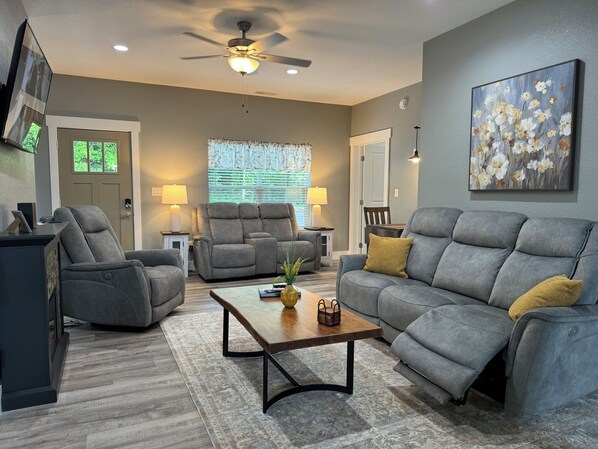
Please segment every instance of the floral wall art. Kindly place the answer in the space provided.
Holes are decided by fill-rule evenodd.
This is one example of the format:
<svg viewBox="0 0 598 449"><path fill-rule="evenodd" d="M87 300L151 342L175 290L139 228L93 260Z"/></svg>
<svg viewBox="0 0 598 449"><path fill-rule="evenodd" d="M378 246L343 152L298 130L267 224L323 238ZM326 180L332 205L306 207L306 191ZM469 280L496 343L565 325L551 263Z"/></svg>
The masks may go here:
<svg viewBox="0 0 598 449"><path fill-rule="evenodd" d="M472 89L472 103L469 184L470 191L491 190L537 190L548 191L571 190L572 185L575 138L575 119L579 60L574 60L477 87Z"/></svg>

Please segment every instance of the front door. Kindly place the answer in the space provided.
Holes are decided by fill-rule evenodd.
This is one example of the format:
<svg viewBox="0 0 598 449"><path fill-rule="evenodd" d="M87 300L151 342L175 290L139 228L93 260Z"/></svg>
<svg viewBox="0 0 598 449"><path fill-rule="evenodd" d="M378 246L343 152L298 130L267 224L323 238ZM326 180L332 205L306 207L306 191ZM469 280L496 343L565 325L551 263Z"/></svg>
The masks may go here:
<svg viewBox="0 0 598 449"><path fill-rule="evenodd" d="M58 128L60 194L61 206L82 205L94 205L100 207L107 216L124 250L133 249L132 188L130 132L98 131Z"/></svg>

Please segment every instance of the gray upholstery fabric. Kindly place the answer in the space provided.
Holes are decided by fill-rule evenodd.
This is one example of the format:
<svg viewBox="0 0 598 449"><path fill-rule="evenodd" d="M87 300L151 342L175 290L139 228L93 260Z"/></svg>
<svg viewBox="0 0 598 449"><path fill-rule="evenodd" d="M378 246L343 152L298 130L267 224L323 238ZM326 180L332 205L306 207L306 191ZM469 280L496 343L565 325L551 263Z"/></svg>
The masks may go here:
<svg viewBox="0 0 598 449"><path fill-rule="evenodd" d="M338 298L340 302L366 315L374 317L378 317L378 298L381 292L387 287L398 284L405 285L426 285L416 280L396 277L384 274L358 270L354 270L346 273L341 277L338 293Z"/></svg>
<svg viewBox="0 0 598 449"><path fill-rule="evenodd" d="M298 256L309 258L301 267L302 272L320 270L321 252L321 238L319 232L298 231L294 206L289 203L264 203L260 204L250 203L212 203L200 205L192 214L196 222L194 240L194 261L199 274L206 280L252 276L258 274L281 273L278 262L285 256L290 247L294 247Z"/></svg>
<svg viewBox="0 0 598 449"><path fill-rule="evenodd" d="M339 265L337 270L336 283L336 288L335 290L337 299L341 302L340 295L340 282L345 273L355 270L361 270L364 268L367 258L367 254L352 254L350 255L344 255L340 256L339 261Z"/></svg>
<svg viewBox="0 0 598 449"><path fill-rule="evenodd" d="M572 279L579 279L584 281L582 293L575 305L590 304L594 304L598 303L598 276L595 274L598 273L598 226L594 224L580 258Z"/></svg>
<svg viewBox="0 0 598 449"><path fill-rule="evenodd" d="M342 315L342 310L347 310L368 321L376 325L381 325L379 318L370 316L362 313L355 309L353 309L349 306L345 304L342 305L341 313Z"/></svg>
<svg viewBox="0 0 598 449"><path fill-rule="evenodd" d="M212 266L215 268L230 268L250 266L254 266L256 261L256 254L254 246L250 244L222 244L218 245L214 245L212 249Z"/></svg>
<svg viewBox="0 0 598 449"><path fill-rule="evenodd" d="M497 277L489 302L493 306L508 309L517 298L542 281L550 277L563 274L569 276L572 274L575 264L575 259L566 257L546 257L527 254L516 251L511 254L502 267Z"/></svg>
<svg viewBox="0 0 598 449"><path fill-rule="evenodd" d="M515 245L520 230L527 217L523 214L494 211L477 211L473 212L465 212L460 215L454 228L452 237L454 241L465 244L483 247L513 249Z"/></svg>
<svg viewBox="0 0 598 449"><path fill-rule="evenodd" d="M453 241L445 250L436 270L432 286L449 290L487 302L490 296L497 275L502 265L511 252L507 249L493 248L485 248L477 246L465 245Z"/></svg>
<svg viewBox="0 0 598 449"><path fill-rule="evenodd" d="M505 411L518 416L527 415L560 406L598 389L598 305L584 305L580 306L542 308L527 312L515 324L509 346L507 362L507 382L505 402Z"/></svg>
<svg viewBox="0 0 598 449"><path fill-rule="evenodd" d="M393 342L391 349L406 365L449 393L456 399L462 399L469 388L491 359L507 345L513 323L506 311L484 305L449 305L435 308L424 314L415 321Z"/></svg>
<svg viewBox="0 0 598 449"><path fill-rule="evenodd" d="M578 219L554 218L543 218L533 219L529 218L523 226L517 240L516 250L522 252L539 256L556 257L578 257L587 238L592 225L590 221Z"/></svg>
<svg viewBox="0 0 598 449"><path fill-rule="evenodd" d="M415 211L410 218L406 226L405 233L407 238L411 232L432 237L448 238L452 237L453 230L458 218L463 212L457 209L437 207L439 208L420 208Z"/></svg>
<svg viewBox="0 0 598 449"><path fill-rule="evenodd" d="M184 301L185 289L185 281L181 258L177 250L149 250L124 252L103 212L99 208L92 206L74 206L57 209L54 216L55 220L65 220L70 224L60 238L66 251L61 251L62 281L62 304L65 315L98 324L137 327L146 327L152 324L155 316L163 316ZM155 314L152 305L161 306L160 314ZM94 260L79 262L81 258L88 259L91 254Z"/></svg>
<svg viewBox="0 0 598 449"><path fill-rule="evenodd" d="M385 322L394 328L403 331L414 321L426 312L434 308L445 305L464 304L481 304L478 300L451 292L444 290L431 287L424 285L399 283L401 284L387 287L380 293L378 300L378 316L383 318Z"/></svg>

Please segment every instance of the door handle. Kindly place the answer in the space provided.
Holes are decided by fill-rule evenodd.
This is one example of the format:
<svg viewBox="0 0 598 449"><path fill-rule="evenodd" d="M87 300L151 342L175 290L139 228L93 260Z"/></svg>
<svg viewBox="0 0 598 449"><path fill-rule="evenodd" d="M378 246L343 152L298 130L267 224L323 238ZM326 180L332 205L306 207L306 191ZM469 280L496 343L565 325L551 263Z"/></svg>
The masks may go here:
<svg viewBox="0 0 598 449"><path fill-rule="evenodd" d="M125 198L124 201L124 205L125 209L131 209L132 207L132 200L129 198Z"/></svg>
<svg viewBox="0 0 598 449"><path fill-rule="evenodd" d="M132 215L132 213L128 211L121 213L121 218L124 219L129 219Z"/></svg>

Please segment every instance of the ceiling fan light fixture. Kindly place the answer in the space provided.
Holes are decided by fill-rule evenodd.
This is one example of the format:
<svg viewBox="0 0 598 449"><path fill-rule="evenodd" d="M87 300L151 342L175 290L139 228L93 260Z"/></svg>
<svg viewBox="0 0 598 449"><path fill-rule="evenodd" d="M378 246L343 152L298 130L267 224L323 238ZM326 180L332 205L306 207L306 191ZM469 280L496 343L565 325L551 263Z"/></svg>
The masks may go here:
<svg viewBox="0 0 598 449"><path fill-rule="evenodd" d="M113 49L120 52L124 52L128 51L128 47L122 44L115 44L114 46L113 44Z"/></svg>
<svg viewBox="0 0 598 449"><path fill-rule="evenodd" d="M286 69L286 73L289 75L295 75L299 73L299 70L292 68L287 70Z"/></svg>
<svg viewBox="0 0 598 449"><path fill-rule="evenodd" d="M232 55L227 58L228 63L231 68L235 71L243 75L253 73L259 67L260 63L256 60L249 57L245 55Z"/></svg>

